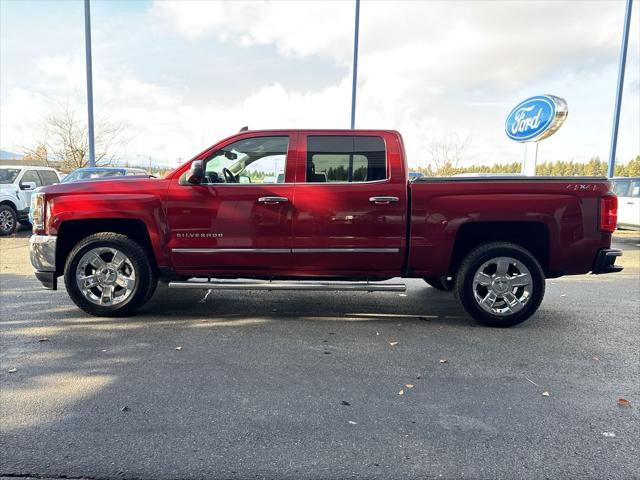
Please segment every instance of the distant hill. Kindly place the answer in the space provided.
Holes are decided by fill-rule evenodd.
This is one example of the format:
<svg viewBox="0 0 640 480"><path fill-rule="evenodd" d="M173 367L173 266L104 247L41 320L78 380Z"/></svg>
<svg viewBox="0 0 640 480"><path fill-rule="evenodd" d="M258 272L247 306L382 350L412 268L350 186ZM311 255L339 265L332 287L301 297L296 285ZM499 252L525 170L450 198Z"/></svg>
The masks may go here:
<svg viewBox="0 0 640 480"><path fill-rule="evenodd" d="M8 151L2 150L0 150L0 160L21 160L24 156L24 155Z"/></svg>

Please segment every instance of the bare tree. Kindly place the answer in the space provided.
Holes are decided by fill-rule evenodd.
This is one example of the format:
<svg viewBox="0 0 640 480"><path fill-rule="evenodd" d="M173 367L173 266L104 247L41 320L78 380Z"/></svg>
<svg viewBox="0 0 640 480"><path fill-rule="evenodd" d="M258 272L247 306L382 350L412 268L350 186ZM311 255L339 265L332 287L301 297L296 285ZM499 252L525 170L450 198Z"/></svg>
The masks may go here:
<svg viewBox="0 0 640 480"><path fill-rule="evenodd" d="M68 101L61 105L57 112L48 117L45 121L41 140L37 141L35 147L24 149L26 157L37 163L47 165L55 164L60 165L63 170L68 171L88 166L89 156L88 128L84 117L79 111L79 102ZM111 165L116 157L119 148L125 145L128 141L124 134L124 125L116 125L104 119L98 119L95 123L95 160L96 166L106 166Z"/></svg>
<svg viewBox="0 0 640 480"><path fill-rule="evenodd" d="M471 135L463 138L454 133L445 135L440 139L431 143L428 148L432 163L435 171L445 172L457 168L463 160L466 152L471 142Z"/></svg>

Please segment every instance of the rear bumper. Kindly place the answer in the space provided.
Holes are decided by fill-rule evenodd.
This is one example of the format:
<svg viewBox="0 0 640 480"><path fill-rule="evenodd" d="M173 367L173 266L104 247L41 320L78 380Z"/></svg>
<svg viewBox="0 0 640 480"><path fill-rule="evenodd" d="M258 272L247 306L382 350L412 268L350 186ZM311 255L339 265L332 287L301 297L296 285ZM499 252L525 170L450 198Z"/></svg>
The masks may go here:
<svg viewBox="0 0 640 480"><path fill-rule="evenodd" d="M619 265L615 265L615 261L617 257L622 256L623 252L618 249L602 249L597 253L592 272L596 274L615 273L623 270L623 267Z"/></svg>
<svg viewBox="0 0 640 480"><path fill-rule="evenodd" d="M29 243L30 259L35 271L35 275L45 288L56 290L57 286L56 261L56 249L57 237L49 235L31 235Z"/></svg>

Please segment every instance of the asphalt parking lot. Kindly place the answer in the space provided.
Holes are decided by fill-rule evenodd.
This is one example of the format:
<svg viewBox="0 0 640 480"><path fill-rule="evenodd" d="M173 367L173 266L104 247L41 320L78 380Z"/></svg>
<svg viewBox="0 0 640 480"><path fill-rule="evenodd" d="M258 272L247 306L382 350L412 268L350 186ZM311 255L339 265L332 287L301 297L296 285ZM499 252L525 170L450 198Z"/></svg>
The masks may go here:
<svg viewBox="0 0 640 480"><path fill-rule="evenodd" d="M640 235L628 233L616 238L616 245L625 250L625 271L615 275L569 277L548 281L546 297L537 315L511 330L485 328L468 318L450 294L434 290L421 281L409 280L407 295L354 293L260 293L172 291L160 286L152 302L136 317L124 319L91 318L72 305L64 290L44 291L31 273L27 257L28 230L21 230L16 237L0 239L0 425L1 429L0 476L30 476L149 479L154 478L362 478L621 479L640 478Z"/></svg>

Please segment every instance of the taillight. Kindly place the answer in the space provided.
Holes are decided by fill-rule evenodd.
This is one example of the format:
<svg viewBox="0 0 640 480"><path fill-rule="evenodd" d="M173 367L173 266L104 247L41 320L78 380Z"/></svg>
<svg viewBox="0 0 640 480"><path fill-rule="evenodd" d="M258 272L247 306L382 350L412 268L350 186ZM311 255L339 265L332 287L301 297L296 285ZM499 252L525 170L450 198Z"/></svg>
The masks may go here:
<svg viewBox="0 0 640 480"><path fill-rule="evenodd" d="M618 200L616 195L602 197L600 200L600 229L605 232L612 233L615 231L617 222L617 216Z"/></svg>

